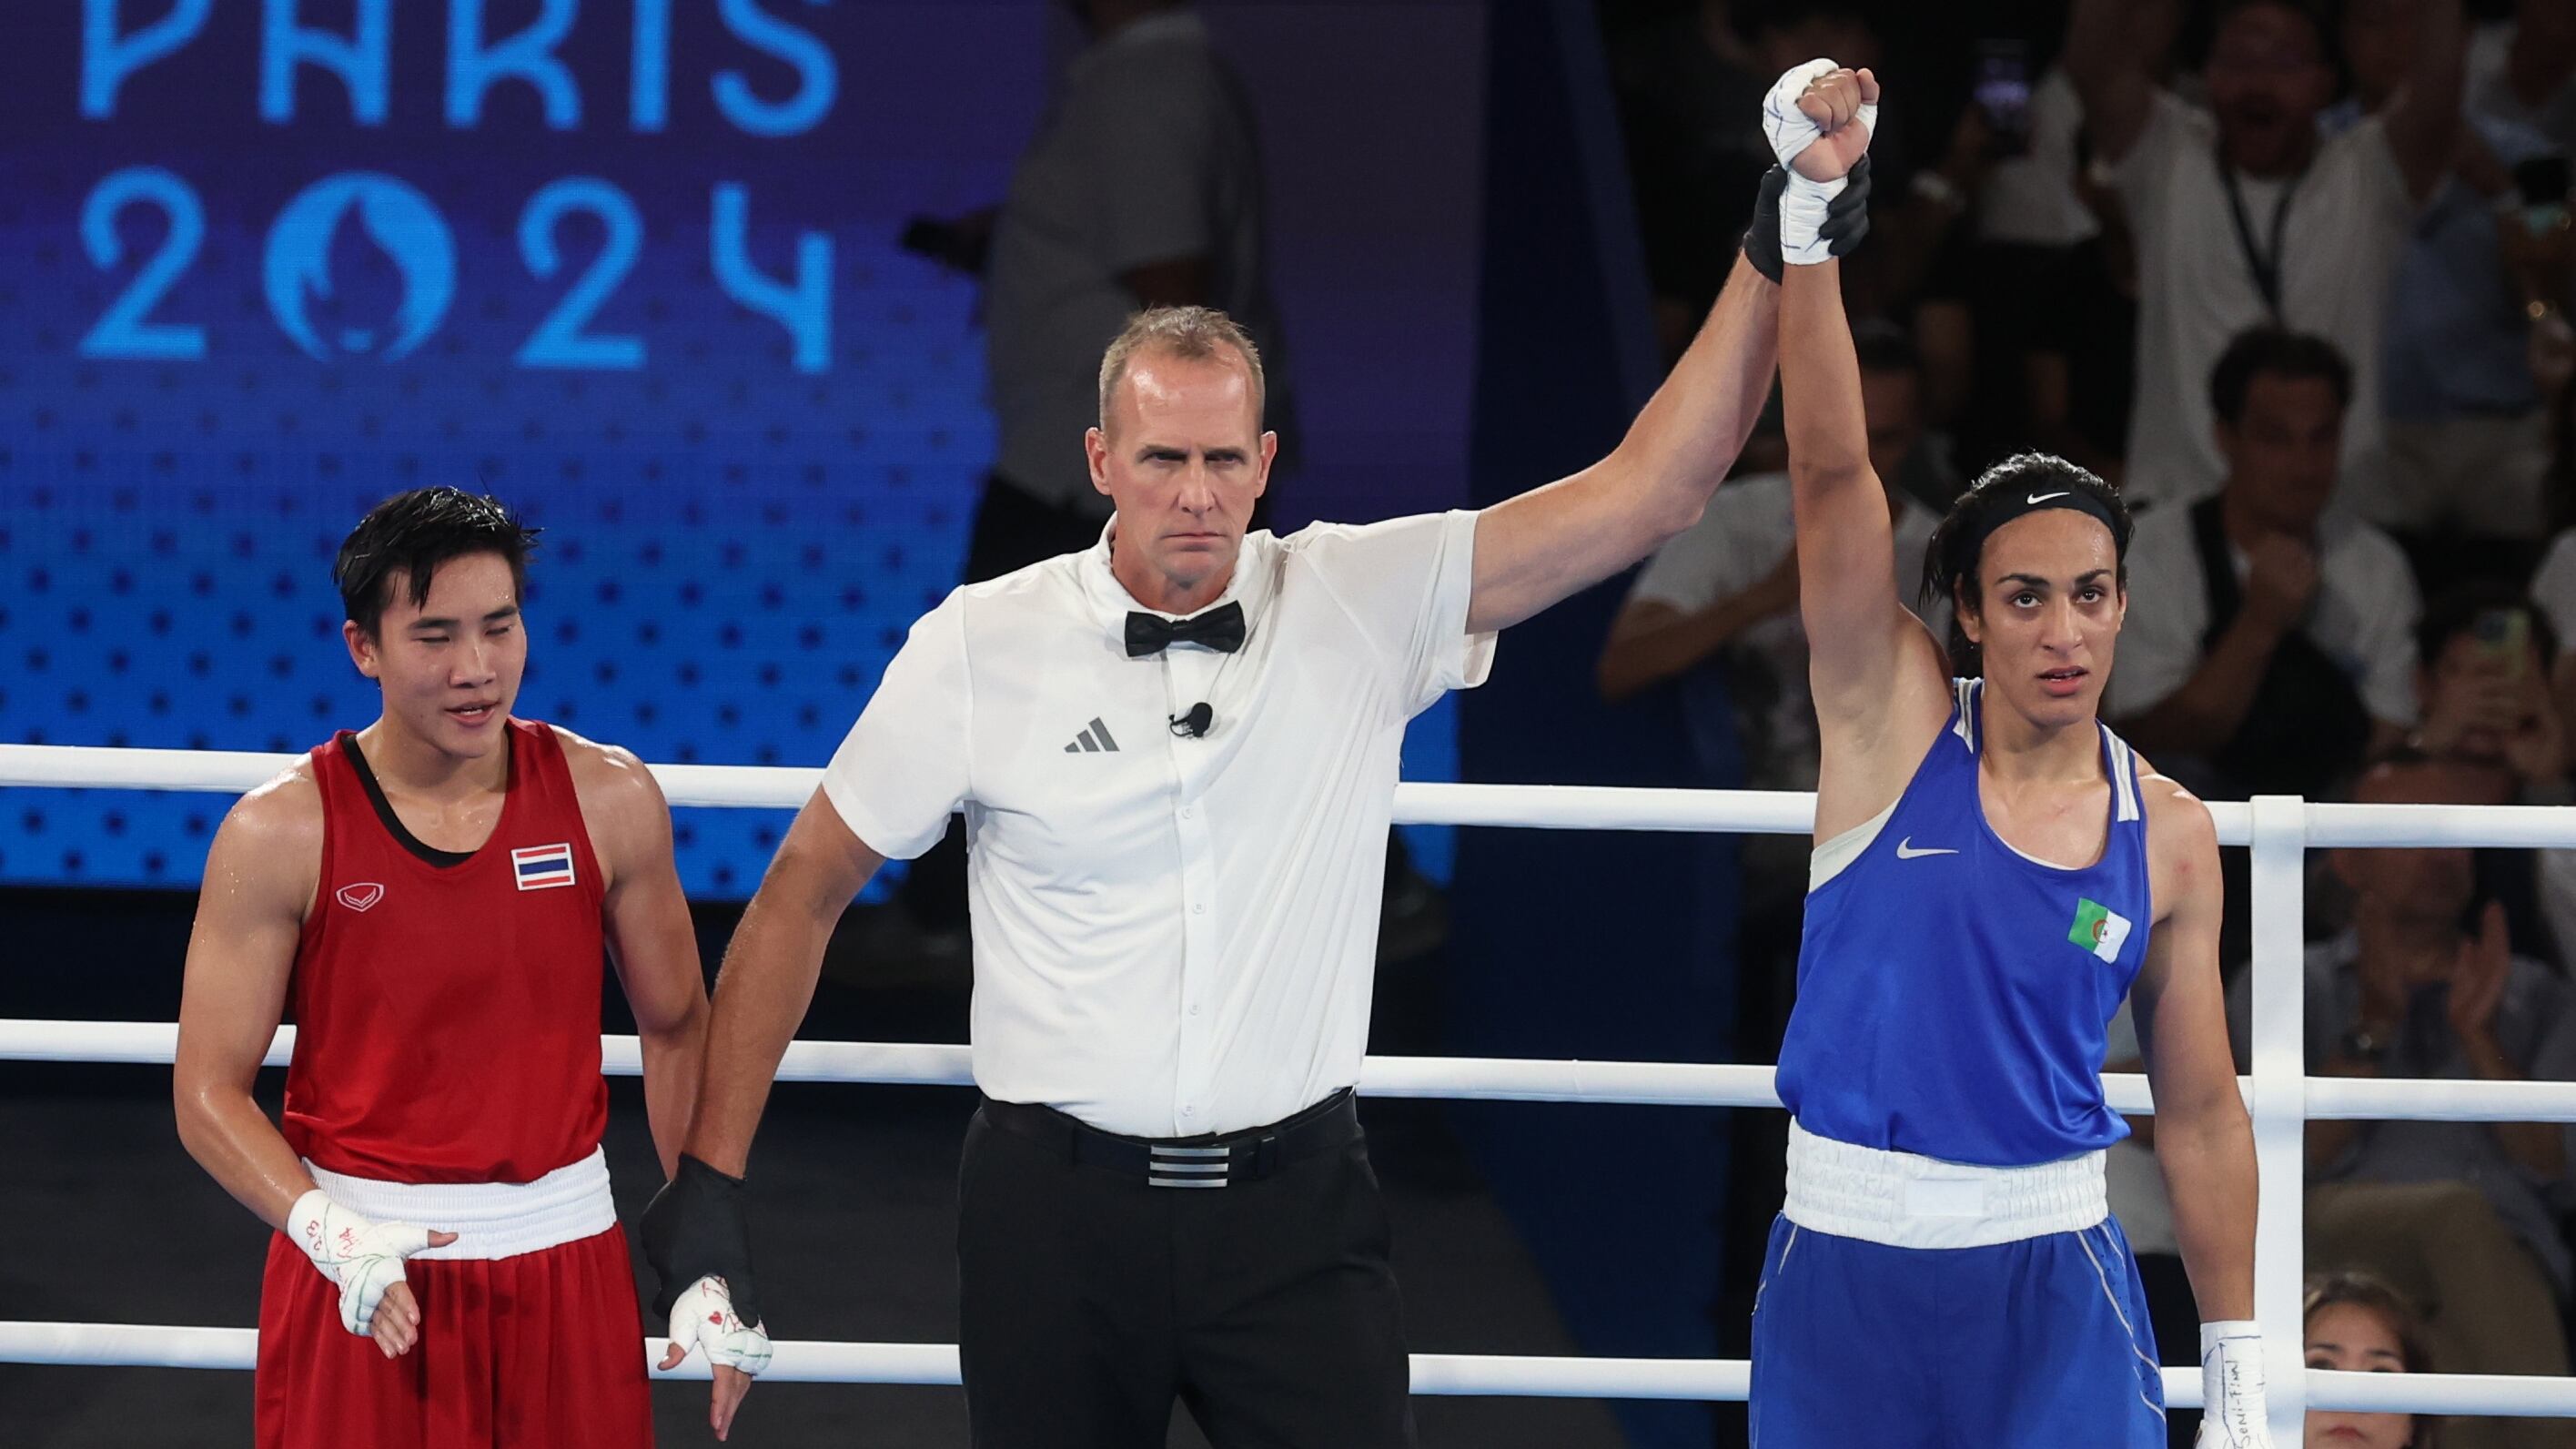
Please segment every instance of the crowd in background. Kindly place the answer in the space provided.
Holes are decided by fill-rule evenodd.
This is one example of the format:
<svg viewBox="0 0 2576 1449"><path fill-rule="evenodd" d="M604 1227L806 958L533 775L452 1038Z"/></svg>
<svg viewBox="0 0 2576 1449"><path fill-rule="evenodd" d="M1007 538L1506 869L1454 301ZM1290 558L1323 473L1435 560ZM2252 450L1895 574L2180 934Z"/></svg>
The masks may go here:
<svg viewBox="0 0 2576 1449"><path fill-rule="evenodd" d="M1944 7L1837 0L1602 0L1658 346L1676 358L1717 296L1771 155L1756 117L1775 76L1814 56L1877 69L1884 85L1870 241L1845 267L1874 465L1887 490L1904 597L1941 511L1978 470L2022 450L2055 451L2118 483L2135 516L2127 614L2105 709L2156 768L2202 794L2442 803L2575 803L2576 664L2557 649L2576 629L2576 346L2565 317L2576 275L2568 158L2576 152L2576 0L2003 0ZM1256 119L1196 15L1171 0L1099 0L1083 9L1090 42L995 210L916 223L905 244L983 280L1002 453L977 509L970 579L1094 542L1106 505L1044 440L1087 422L1097 336L1140 302L1225 305L1273 352ZM2576 1191L2563 1129L2523 1124L2318 1122L2310 1127L2308 1359L2321 1367L2567 1373ZM2576 1079L2576 855L2386 849L2320 856L2310 888L2308 1064L2325 1075ZM1817 771L1783 442L1774 414L1702 520L1639 571L1598 661L1607 699L1676 691L1703 785L1810 790ZM1805 841L1764 835L1743 842L1741 1055L1772 1060L1787 1013L1806 878ZM2188 1362L2195 1316L2154 1161L2150 1118L2111 1159L2113 1195L2156 1305L2158 1337ZM962 850L923 861L898 917L962 960ZM1740 1219L1757 1225L1775 1206L1784 1121L1742 1114ZM2441 1426L2458 1445L2576 1444L2576 1425L2498 1419ZM2396 1416L2310 1416L2311 1434L2423 1447L2435 1427ZM2224 960L2243 1055L2249 931L2239 855ZM1397 852L1389 877L1389 929L1419 918L1422 887ZM2119 1021L2107 1069L2138 1069L2134 1030Z"/></svg>
<svg viewBox="0 0 2576 1449"><path fill-rule="evenodd" d="M1755 117L1774 76L1814 56L1876 68L1885 87L1870 241L1846 266L1875 467L1887 489L1906 598L1932 524L1967 478L2016 451L2056 451L2118 483L2135 514L2126 619L2105 704L2112 725L2162 772L2202 794L2458 804L2570 804L2576 661L2558 657L2576 625L2576 448L2569 157L2576 152L2576 4L2568 0L2079 0L2058 4L1898 7L1820 0L1613 4L1603 12L1660 346L1675 357L1715 298L1771 156ZM2565 1128L2524 1124L2326 1121L2310 1124L2308 1230L2311 1364L2462 1372L2567 1373L2575 1183ZM2576 854L2391 850L2320 854L2309 889L2308 1066L2324 1075L2576 1080ZM1705 784L1812 789L1817 768L1782 442L1766 429L1701 522L1642 569L1602 651L1598 683L1613 702L1676 689ZM1805 843L1747 842L1742 947L1749 1060L1777 1045L1797 944ZM2164 1343L2190 1349L2192 1311L2144 1119L2112 1161L2115 1206L2141 1256ZM2452 1445L2576 1444L2576 1426L2542 1419L2444 1424ZM2435 1427L2394 1416L2310 1416L2311 1435L2423 1446ZM2242 1063L2249 933L2239 852L2225 952ZM2108 1069L2137 1070L2135 1033L2119 1022Z"/></svg>

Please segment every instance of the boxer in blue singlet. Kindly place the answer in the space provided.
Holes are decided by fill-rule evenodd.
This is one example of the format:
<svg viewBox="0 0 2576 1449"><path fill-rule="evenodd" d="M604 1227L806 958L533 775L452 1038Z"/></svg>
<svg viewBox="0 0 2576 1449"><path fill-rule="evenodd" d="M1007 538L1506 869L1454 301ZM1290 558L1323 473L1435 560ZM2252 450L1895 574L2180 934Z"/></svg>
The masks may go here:
<svg viewBox="0 0 2576 1449"><path fill-rule="evenodd" d="M2106 1022L2131 994L2157 1108L2157 1147L2203 1325L2204 1445L2269 1447L2252 1305L2253 1143L2230 1060L2217 956L2221 895L2214 831L2205 806L2154 772L2097 718L2124 611L2128 512L2102 479L2058 458L2026 454L1996 466L1962 496L1930 545L1925 588L1953 606L1948 650L1898 600L1887 498L1873 471L1837 266L1802 230L1866 148L1876 81L1819 61L1786 74L1766 105L1766 126L1793 179L1783 202L1781 353L1803 612L1822 747L1815 850L1793 1010L1777 1081L1793 1121L1785 1207L1771 1237L1754 1318L1752 1430L1760 1449L2116 1449L2159 1449L2166 1437L2157 1359L2133 1257L2104 1199L2104 1148L2128 1130L2100 1092Z"/></svg>

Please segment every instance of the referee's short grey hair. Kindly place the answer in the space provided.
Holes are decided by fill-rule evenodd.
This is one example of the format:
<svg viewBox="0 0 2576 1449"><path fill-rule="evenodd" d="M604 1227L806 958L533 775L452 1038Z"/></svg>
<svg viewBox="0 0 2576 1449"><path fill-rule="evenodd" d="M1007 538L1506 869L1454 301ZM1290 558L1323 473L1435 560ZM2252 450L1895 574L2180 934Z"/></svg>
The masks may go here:
<svg viewBox="0 0 2576 1449"><path fill-rule="evenodd" d="M1259 351L1247 332L1224 311L1200 306L1157 307L1132 315L1122 332L1107 346L1098 377L1099 426L1107 429L1114 391L1140 350L1192 361L1218 357L1220 348L1230 348L1239 353L1249 374L1257 422L1263 415L1267 389Z"/></svg>

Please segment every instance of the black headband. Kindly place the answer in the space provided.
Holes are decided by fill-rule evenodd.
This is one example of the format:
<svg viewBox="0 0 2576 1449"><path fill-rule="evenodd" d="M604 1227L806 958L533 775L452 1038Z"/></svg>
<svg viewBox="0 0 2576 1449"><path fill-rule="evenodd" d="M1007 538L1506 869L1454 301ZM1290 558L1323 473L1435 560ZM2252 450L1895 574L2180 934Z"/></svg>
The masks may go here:
<svg viewBox="0 0 2576 1449"><path fill-rule="evenodd" d="M2124 564L2129 530L2108 504L2087 489L2067 487L2049 488L2044 481L2033 480L2001 490L2001 498L1984 503L1963 542L1964 552L1954 573L1969 573L1976 570L1986 543L1995 532L2016 519L2047 509L2065 509L2083 512L2101 522L2114 538L2116 559Z"/></svg>

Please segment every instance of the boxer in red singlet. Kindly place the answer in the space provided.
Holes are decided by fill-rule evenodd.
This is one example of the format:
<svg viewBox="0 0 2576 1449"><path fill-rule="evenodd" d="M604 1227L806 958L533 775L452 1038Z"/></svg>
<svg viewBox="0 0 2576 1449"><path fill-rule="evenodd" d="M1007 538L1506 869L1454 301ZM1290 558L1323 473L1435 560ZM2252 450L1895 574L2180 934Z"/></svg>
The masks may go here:
<svg viewBox="0 0 2576 1449"><path fill-rule="evenodd" d="M442 487L405 493L378 506L346 540L336 564L352 661L383 689L382 715L363 731L342 732L234 806L213 841L188 958L174 1084L182 1143L228 1191L274 1228L260 1303L255 1442L264 1449L633 1449L653 1441L639 1310L599 1148L607 1107L600 1052L603 959L614 964L640 1029L648 1117L667 1176L688 1126L708 1011L699 955L674 864L669 811L653 778L630 753L510 715L528 657L519 604L532 534L496 502ZM279 1126L262 1113L250 1089L273 1033L287 1015L299 1028Z"/></svg>

